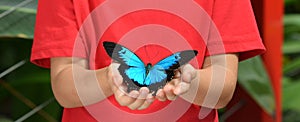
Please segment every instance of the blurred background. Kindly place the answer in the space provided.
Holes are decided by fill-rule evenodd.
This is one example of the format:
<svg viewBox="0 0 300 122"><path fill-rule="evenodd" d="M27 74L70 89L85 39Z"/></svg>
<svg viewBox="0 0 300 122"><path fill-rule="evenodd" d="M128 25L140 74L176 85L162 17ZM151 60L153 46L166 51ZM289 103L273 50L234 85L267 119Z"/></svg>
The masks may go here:
<svg viewBox="0 0 300 122"><path fill-rule="evenodd" d="M237 92L240 93L235 96L230 104L226 108L219 110L220 117L220 121L253 121L270 122L274 121L279 122L300 122L300 40L300 0L252 0L252 3L261 33L269 52L263 57L257 57L240 63ZM1 0L0 3L0 95L0 122L23 121L33 122L56 121L60 121L61 117L62 109L54 99L51 89L49 71L50 70L37 67L29 62L31 48L33 37L37 0ZM277 64L271 62L278 62L281 64L275 66L280 67L276 77L268 64ZM281 47L269 47L268 43L279 43ZM271 58L267 55L278 55L277 58ZM265 29L266 28L272 28L273 26L279 30ZM269 36L276 39L270 40ZM268 32L274 32L269 35Z"/></svg>

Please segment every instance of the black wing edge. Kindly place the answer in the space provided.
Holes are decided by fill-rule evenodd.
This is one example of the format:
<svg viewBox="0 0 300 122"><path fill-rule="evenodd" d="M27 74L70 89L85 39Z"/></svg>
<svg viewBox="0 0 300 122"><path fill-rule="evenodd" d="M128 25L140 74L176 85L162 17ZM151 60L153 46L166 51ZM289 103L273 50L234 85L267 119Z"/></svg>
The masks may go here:
<svg viewBox="0 0 300 122"><path fill-rule="evenodd" d="M119 59L119 55L118 53L122 48L123 47L129 50L129 49L119 44L113 42L105 41L104 40L103 45L108 55L113 59L119 62L120 64L121 62L120 68L119 66L118 70L120 74L123 78L123 83L124 83L128 86L127 93L128 93L133 90L137 90L137 92L140 88L141 87L146 87L141 85L140 84L132 79L131 79L125 74L125 70L129 68L129 66L125 64L123 60L120 57Z"/></svg>
<svg viewBox="0 0 300 122"><path fill-rule="evenodd" d="M198 52L197 50L184 50L186 51L182 51L180 54L181 58L179 61L179 64L182 65L186 64L187 63L195 57L197 56Z"/></svg>
<svg viewBox="0 0 300 122"><path fill-rule="evenodd" d="M112 58L114 53L119 52L117 51L121 50L121 46L122 48L123 46L113 42L105 41L104 40L103 45L108 55Z"/></svg>
<svg viewBox="0 0 300 122"><path fill-rule="evenodd" d="M122 48L123 47L129 50L129 49L119 44L113 42L105 41L104 40L103 45L108 55L113 59L121 63L120 68L119 66L118 70L120 74L123 78L123 83L125 83L128 87L127 91L128 93L133 90L137 90L137 91L142 87L147 87L146 85L142 85L132 79L131 79L125 74L125 70L129 68L129 66L122 60L124 59L119 58L119 53L118 53Z"/></svg>
<svg viewBox="0 0 300 122"><path fill-rule="evenodd" d="M119 55L118 52L123 48L121 47L127 48L123 46L113 42L105 41L103 43L103 46L106 52L112 59L117 61L121 63L125 63L124 62L120 57L119 59Z"/></svg>
<svg viewBox="0 0 300 122"><path fill-rule="evenodd" d="M174 75L174 71L178 69L181 66L187 63L195 57L197 56L198 52L197 50L186 50L184 51L180 51L180 55L181 59L169 68L170 69L165 70L166 74L167 74L167 78L166 78L161 81L151 85L147 88L149 88L151 92L155 92L151 95L155 96L158 89L163 88L167 82L171 81L175 74ZM176 53L178 53L177 51Z"/></svg>
<svg viewBox="0 0 300 122"><path fill-rule="evenodd" d="M198 52L197 50L183 50L185 51L180 51L180 55L181 59L175 64L170 67L169 70L175 70L179 68L181 66L187 63L193 59L193 58L197 56Z"/></svg>

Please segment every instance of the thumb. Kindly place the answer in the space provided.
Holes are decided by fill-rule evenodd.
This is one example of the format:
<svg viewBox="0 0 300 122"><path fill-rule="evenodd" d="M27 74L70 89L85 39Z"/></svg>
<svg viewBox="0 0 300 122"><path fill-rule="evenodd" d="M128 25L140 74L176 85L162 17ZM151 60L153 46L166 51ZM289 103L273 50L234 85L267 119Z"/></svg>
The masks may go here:
<svg viewBox="0 0 300 122"><path fill-rule="evenodd" d="M196 72L197 73L195 69L192 65L188 64L184 65L181 69L182 75L182 79L185 83L186 82L190 83L192 79L193 80L196 76Z"/></svg>

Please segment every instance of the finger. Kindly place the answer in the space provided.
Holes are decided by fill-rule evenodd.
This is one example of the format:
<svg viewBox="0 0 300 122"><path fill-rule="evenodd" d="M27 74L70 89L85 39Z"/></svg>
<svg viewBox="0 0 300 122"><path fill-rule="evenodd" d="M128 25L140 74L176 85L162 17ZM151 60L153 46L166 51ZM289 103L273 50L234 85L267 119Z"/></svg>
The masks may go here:
<svg viewBox="0 0 300 122"><path fill-rule="evenodd" d="M173 92L175 95L179 95L177 94L181 92L180 82L181 83L182 82L182 78L176 78L178 79L173 79L172 82L174 82L174 87L173 85L174 89L173 87ZM176 92L175 93L175 91L176 91Z"/></svg>
<svg viewBox="0 0 300 122"><path fill-rule="evenodd" d="M148 108L154 100L153 96L151 95L153 94L148 94L146 101L143 103L143 105L138 108L138 110L142 110Z"/></svg>
<svg viewBox="0 0 300 122"><path fill-rule="evenodd" d="M143 105L146 100L147 97L149 92L149 89L145 87L142 87L139 92L140 92L139 96L138 97L132 104L128 105L128 109L129 108L132 110L134 110L138 108Z"/></svg>
<svg viewBox="0 0 300 122"><path fill-rule="evenodd" d="M196 71L192 65L188 64L187 64L183 66L181 70L182 72L182 81L187 82L191 82L191 80L195 78L197 73L196 72Z"/></svg>
<svg viewBox="0 0 300 122"><path fill-rule="evenodd" d="M167 98L166 97L163 91L163 89L159 89L157 92L156 97L159 101L166 101Z"/></svg>
<svg viewBox="0 0 300 122"><path fill-rule="evenodd" d="M130 93L130 96L126 95L127 94L119 90L117 91L116 91L114 95L117 102L122 106L127 106L133 102L134 102L136 98L139 94L137 91L135 92Z"/></svg>
<svg viewBox="0 0 300 122"><path fill-rule="evenodd" d="M176 87L175 85L174 94L177 95L181 95L185 93L189 90L190 86L190 83L184 82L180 82Z"/></svg>
<svg viewBox="0 0 300 122"><path fill-rule="evenodd" d="M181 76L181 72L178 70L174 72L176 73L175 74L171 81L168 83L170 83L175 86L180 82L181 82L181 78L182 80Z"/></svg>
<svg viewBox="0 0 300 122"><path fill-rule="evenodd" d="M182 78L180 77L173 79L168 83L174 86L177 86L181 81L182 83Z"/></svg>
<svg viewBox="0 0 300 122"><path fill-rule="evenodd" d="M122 106L127 106L131 104L136 100L139 95L139 92L134 90L135 91L132 91L128 94L123 91L119 90L117 90L114 95L115 95L115 97L118 103Z"/></svg>
<svg viewBox="0 0 300 122"><path fill-rule="evenodd" d="M120 83L122 84L118 84L114 82L124 82L122 81L116 81L116 77L115 79L114 77L112 82L114 83L111 83L111 88L114 93L118 90L123 91L121 92L128 93L126 92L128 87L124 84Z"/></svg>
<svg viewBox="0 0 300 122"><path fill-rule="evenodd" d="M181 74L180 70L175 70L174 73L174 78L179 78Z"/></svg>
<svg viewBox="0 0 300 122"><path fill-rule="evenodd" d="M176 98L176 96L173 92L174 86L170 84L167 84L164 88L163 90L165 93L168 100L175 100Z"/></svg>

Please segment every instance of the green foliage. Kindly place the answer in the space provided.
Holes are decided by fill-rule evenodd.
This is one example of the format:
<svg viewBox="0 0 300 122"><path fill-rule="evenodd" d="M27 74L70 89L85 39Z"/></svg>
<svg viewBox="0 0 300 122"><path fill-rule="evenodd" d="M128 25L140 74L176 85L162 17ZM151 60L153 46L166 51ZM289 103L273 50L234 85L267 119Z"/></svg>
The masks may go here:
<svg viewBox="0 0 300 122"><path fill-rule="evenodd" d="M274 113L275 108L274 95L272 90L271 83L265 69L264 68L262 61L260 57L254 57L256 58L249 59L240 63L239 66L239 71L238 80L239 82L248 92L257 102L263 109L271 115Z"/></svg>
<svg viewBox="0 0 300 122"><path fill-rule="evenodd" d="M298 0L285 0L285 13L300 13L300 1Z"/></svg>
<svg viewBox="0 0 300 122"><path fill-rule="evenodd" d="M286 14L284 18L284 24L285 30L284 34L285 38L283 49L284 56L283 79L283 121L288 122L293 122L300 121L299 117L300 115L300 105L299 107L300 99L299 95L300 91L300 1L298 0L285 0L285 6Z"/></svg>
<svg viewBox="0 0 300 122"><path fill-rule="evenodd" d="M0 19L1 26L0 27L0 37L11 37L16 38L16 37L32 39L33 38L34 22L35 24L36 7L37 1L33 0L33 2L31 2L26 5L21 7L1 18ZM0 13L5 13L3 12L8 11L15 6L25 0L1 0L0 3Z"/></svg>
<svg viewBox="0 0 300 122"><path fill-rule="evenodd" d="M299 54L300 50L300 44L299 46L300 40L300 14L286 14L284 18L284 24L285 32L284 30L285 43L283 47L283 53L286 54Z"/></svg>
<svg viewBox="0 0 300 122"><path fill-rule="evenodd" d="M23 66L14 71L3 78L2 77L3 81L7 83L25 97L37 105L38 105L46 101L50 98L54 98L51 89L49 71L50 70L46 69L40 68L34 65L27 61L27 63ZM31 45L33 40L14 38L10 38L6 39L0 38L1 44L0 52L0 56L6 59L0 61L1 66L0 71L3 71L12 65L20 61L21 60L25 59L29 60ZM19 118L28 112L32 109L25 104L18 98L2 86L0 84L0 105L8 105L4 107L0 106L0 113L4 113L8 111L10 112L5 114L11 119L15 120ZM53 102L43 109L46 112L51 116L57 120L60 120L61 114L61 108L57 102ZM40 114L36 114L25 121L47 121Z"/></svg>
<svg viewBox="0 0 300 122"><path fill-rule="evenodd" d="M7 118L0 116L0 122L12 122L14 121Z"/></svg>
<svg viewBox="0 0 300 122"><path fill-rule="evenodd" d="M300 41L295 40L295 41L290 40L286 40L286 41L283 47L283 53L286 54L298 54L296 53L300 52L300 44L299 46Z"/></svg>
<svg viewBox="0 0 300 122"><path fill-rule="evenodd" d="M285 61L290 63L286 63L283 69L284 75L287 77L294 78L298 76L299 75L300 67L300 57L297 57L299 58L291 59L289 61Z"/></svg>
<svg viewBox="0 0 300 122"><path fill-rule="evenodd" d="M35 19L37 1L33 0L27 4L18 8L4 16L3 15L4 12L8 12L18 4L26 0L1 0L0 3L0 55L1 58L0 63L0 73L20 61L24 60L28 61L21 67L10 73L2 78L0 82L4 82L9 85L11 89L4 87L4 85L0 85L0 122L4 121L8 122L16 120L27 113L32 110L29 106L25 104L24 99L16 95L17 92L32 102L36 105L40 105L41 104L49 99L54 97L51 90L50 78L48 69L40 68L30 63L29 61L31 49L33 34ZM43 109L42 110L55 120L59 121L61 116L62 109L56 101L52 102ZM25 120L29 122L50 121L41 116L38 112L32 116Z"/></svg>
<svg viewBox="0 0 300 122"><path fill-rule="evenodd" d="M295 110L300 111L300 105L299 107L300 97L296 97L294 96L299 96L299 92L296 92L300 90L300 79L297 80L299 81L294 81L291 79L287 78L282 82L284 82L283 89L284 96L283 97L283 108L285 111L290 110Z"/></svg>

